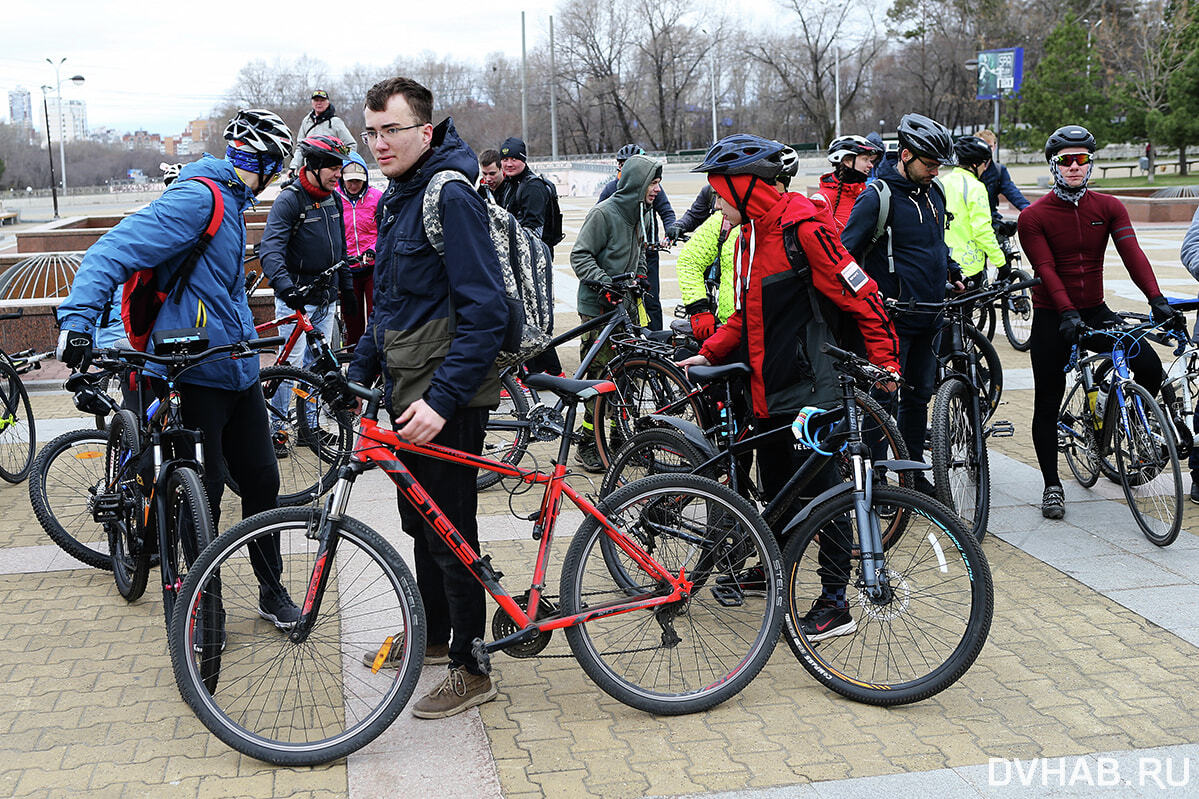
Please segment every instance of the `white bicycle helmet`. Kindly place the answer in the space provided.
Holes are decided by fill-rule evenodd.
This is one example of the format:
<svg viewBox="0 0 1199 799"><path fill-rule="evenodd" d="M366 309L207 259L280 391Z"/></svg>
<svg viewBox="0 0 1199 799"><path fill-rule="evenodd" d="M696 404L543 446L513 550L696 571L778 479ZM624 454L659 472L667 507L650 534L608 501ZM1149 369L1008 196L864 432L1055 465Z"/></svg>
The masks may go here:
<svg viewBox="0 0 1199 799"><path fill-rule="evenodd" d="M169 186L179 175L183 164L177 163L174 164L163 162L159 164L163 175L163 182L165 186Z"/></svg>
<svg viewBox="0 0 1199 799"><path fill-rule="evenodd" d="M827 159L832 165L840 165L843 159L848 156L867 155L883 155L883 150L874 143L864 137L856 135L847 135L836 139L829 145Z"/></svg>
<svg viewBox="0 0 1199 799"><path fill-rule="evenodd" d="M275 113L266 109L244 109L238 111L225 127L224 138L230 142L230 147L244 153L257 154L281 160L286 159L292 152L292 132L283 120Z"/></svg>

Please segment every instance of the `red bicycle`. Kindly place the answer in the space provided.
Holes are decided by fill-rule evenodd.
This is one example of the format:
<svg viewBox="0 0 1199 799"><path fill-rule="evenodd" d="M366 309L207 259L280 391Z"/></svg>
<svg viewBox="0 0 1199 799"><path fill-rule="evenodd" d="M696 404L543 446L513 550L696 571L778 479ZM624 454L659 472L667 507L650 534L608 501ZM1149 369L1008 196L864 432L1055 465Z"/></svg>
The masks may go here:
<svg viewBox="0 0 1199 799"><path fill-rule="evenodd" d="M554 630L564 629L572 654L600 689L630 706L658 715L704 711L737 694L765 665L779 636L782 575L777 544L751 503L702 476L664 475L633 482L594 504L565 482L571 437L563 435L552 473L533 471L433 444L413 445L377 425L381 392L350 384L346 389L369 403L358 424L355 450L323 508L277 509L246 519L204 550L181 588L169 642L179 691L204 725L222 741L244 754L275 764L312 765L345 756L373 740L395 719L411 696L422 666L425 647L424 611L411 572L385 538L345 513L356 477L378 465L500 605L492 624L495 641L474 641L474 656L485 666L496 650L518 657L534 657L546 647ZM413 454L491 471L525 484L545 486L531 534L539 542L529 591L517 597L504 591L498 566L468 545L400 459ZM283 554L283 583L294 596L304 596L301 618L291 630L280 635L257 614L258 585L247 553L275 537ZM552 540L564 496L585 515L566 553L557 597L544 592ZM612 381L575 380L539 374L528 377L529 386L558 394L566 403L569 430L579 402L615 391ZM764 578L749 588L736 577L754 563L763 565ZM374 654L373 667L363 666L363 654Z"/></svg>

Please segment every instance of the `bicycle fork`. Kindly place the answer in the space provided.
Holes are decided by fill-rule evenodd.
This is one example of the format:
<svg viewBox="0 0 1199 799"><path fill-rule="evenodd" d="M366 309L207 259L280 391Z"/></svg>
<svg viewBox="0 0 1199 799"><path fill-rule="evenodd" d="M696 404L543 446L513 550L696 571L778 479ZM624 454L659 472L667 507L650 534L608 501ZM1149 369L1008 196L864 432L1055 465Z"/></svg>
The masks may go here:
<svg viewBox="0 0 1199 799"><path fill-rule="evenodd" d="M319 522L308 530L307 537L319 542L299 618L287 635L293 643L300 644L307 640L318 616L336 552L339 537L334 530L334 523L342 517L347 507L354 479L358 473L357 464L351 463L345 467L323 509Z"/></svg>
<svg viewBox="0 0 1199 799"><path fill-rule="evenodd" d="M880 603L888 601L890 597L890 587L885 568L881 530L877 513L873 509L873 466L871 460L859 451L851 455L855 485L853 494L854 500L854 515L857 527L862 568L862 587L873 602Z"/></svg>

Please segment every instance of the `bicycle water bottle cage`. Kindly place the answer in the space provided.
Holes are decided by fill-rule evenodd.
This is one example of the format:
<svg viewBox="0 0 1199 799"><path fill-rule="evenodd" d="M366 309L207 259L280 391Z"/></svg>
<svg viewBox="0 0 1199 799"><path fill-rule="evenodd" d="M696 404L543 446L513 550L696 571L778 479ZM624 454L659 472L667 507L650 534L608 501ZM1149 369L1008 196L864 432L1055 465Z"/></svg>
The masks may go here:
<svg viewBox="0 0 1199 799"><path fill-rule="evenodd" d="M187 328L183 329L155 331L152 336L154 352L161 355L188 355L200 353L209 348L209 338L207 332L201 328Z"/></svg>

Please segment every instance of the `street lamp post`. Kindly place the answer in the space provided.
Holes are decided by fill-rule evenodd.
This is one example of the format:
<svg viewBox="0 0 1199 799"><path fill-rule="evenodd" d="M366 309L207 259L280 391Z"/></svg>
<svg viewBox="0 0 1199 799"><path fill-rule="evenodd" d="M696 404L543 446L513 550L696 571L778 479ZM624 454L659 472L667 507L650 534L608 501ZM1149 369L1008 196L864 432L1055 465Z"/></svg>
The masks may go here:
<svg viewBox="0 0 1199 799"><path fill-rule="evenodd" d="M67 190L66 177L65 151L64 147L65 137L65 117L61 92L60 66L65 62L66 56L56 62L49 58L44 59L54 67L56 78L56 94L58 105L58 116L60 124L60 140L59 144L60 156L60 167L62 175L62 186L64 194L64 199ZM81 74L68 79L77 86L82 85L85 79ZM47 135L49 140L49 125L47 120Z"/></svg>
<svg viewBox="0 0 1199 799"><path fill-rule="evenodd" d="M46 97L50 87L44 84L41 88L43 95L43 102L47 136L47 148L50 170L51 186L54 214L55 219L59 218L59 214L56 183L52 153L52 142L48 114L48 103Z"/></svg>
<svg viewBox="0 0 1199 799"><path fill-rule="evenodd" d="M718 138L716 92L716 83L717 77L716 73L715 50L716 41L714 36L708 33L707 29L701 27L701 32L710 39L709 52L710 84L711 117L712 127L712 142L714 145Z"/></svg>

